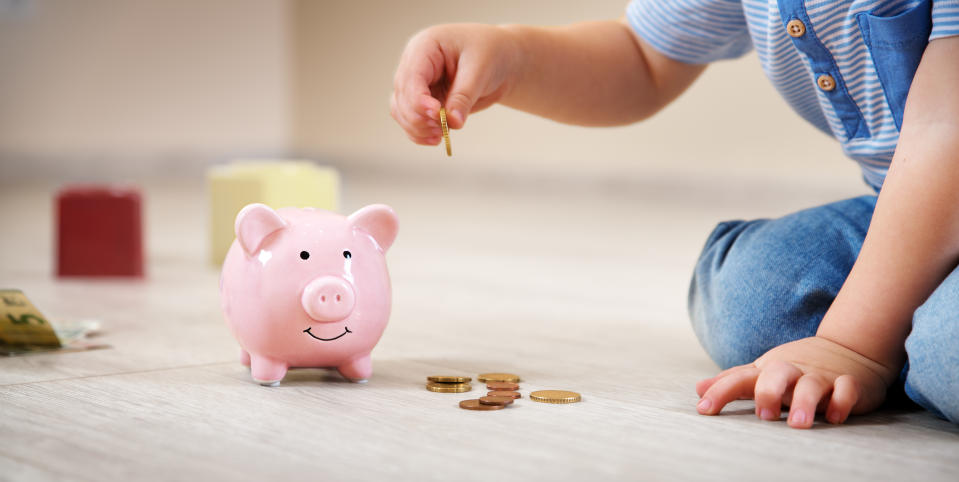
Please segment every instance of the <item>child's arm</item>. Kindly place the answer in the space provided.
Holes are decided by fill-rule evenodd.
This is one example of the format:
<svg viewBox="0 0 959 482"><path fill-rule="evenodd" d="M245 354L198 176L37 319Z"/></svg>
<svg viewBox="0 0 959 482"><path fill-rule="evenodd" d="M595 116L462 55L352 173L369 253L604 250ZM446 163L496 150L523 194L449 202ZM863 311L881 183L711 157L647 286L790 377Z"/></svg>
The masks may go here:
<svg viewBox="0 0 959 482"><path fill-rule="evenodd" d="M403 53L394 80L391 114L415 143L436 145L439 141L438 109L445 104L451 128L461 128L468 114L497 102L562 122L584 125L610 125L630 123L650 116L683 92L706 67L683 63L664 56L635 35L625 21L600 21L557 27L497 26L474 24L440 25L424 30L412 38Z"/></svg>
<svg viewBox="0 0 959 482"><path fill-rule="evenodd" d="M702 399L699 412L714 415L728 402L739 397L755 397L757 415L777 418L784 398L790 406L789 425L799 428L811 427L818 404L827 403L826 420L840 424L851 413L862 413L877 408L905 362L904 342L910 332L913 313L959 262L959 88L959 36L934 40L927 46L909 92L899 142L860 254L850 274L824 318L816 336L776 347L752 364L736 367L698 385Z"/></svg>

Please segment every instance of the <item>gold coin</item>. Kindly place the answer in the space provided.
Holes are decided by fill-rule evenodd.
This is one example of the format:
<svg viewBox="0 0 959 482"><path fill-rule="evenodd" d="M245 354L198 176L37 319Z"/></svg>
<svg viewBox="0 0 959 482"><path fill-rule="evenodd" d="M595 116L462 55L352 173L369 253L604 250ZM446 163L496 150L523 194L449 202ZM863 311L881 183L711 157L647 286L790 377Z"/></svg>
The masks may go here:
<svg viewBox="0 0 959 482"><path fill-rule="evenodd" d="M478 375L477 380L481 382L510 382L517 383L520 381L520 377L517 375L509 373L484 373Z"/></svg>
<svg viewBox="0 0 959 482"><path fill-rule="evenodd" d="M467 383L442 383L429 381L426 385L427 390L434 392L445 393L463 393L471 390L471 385Z"/></svg>
<svg viewBox="0 0 959 482"><path fill-rule="evenodd" d="M545 403L562 404L580 402L582 396L578 393L570 391L556 390L542 390L530 393L529 398L534 401Z"/></svg>
<svg viewBox="0 0 959 482"><path fill-rule="evenodd" d="M445 107L441 107L439 112L440 114L440 120L446 151L448 156L451 156L451 148L449 132L446 111Z"/></svg>
<svg viewBox="0 0 959 482"><path fill-rule="evenodd" d="M436 375L432 376L428 376L427 379L429 381L443 383L467 383L471 381L470 377L461 376L443 375Z"/></svg>

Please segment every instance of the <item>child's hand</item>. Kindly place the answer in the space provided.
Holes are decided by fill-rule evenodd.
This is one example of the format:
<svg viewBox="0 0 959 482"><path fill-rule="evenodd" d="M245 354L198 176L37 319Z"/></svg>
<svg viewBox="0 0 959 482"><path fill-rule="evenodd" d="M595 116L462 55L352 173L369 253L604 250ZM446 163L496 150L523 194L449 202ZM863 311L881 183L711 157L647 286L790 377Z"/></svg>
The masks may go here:
<svg viewBox="0 0 959 482"><path fill-rule="evenodd" d="M514 41L505 29L495 26L475 24L452 24L432 27L420 32L411 39L403 52L394 79L394 89L391 100L391 115L400 124L412 141L426 145L435 145L440 142L442 133L439 124L439 107L446 106L449 127L457 129L463 126L468 114L486 108L499 100L509 90L512 74L517 64L518 49Z"/></svg>
<svg viewBox="0 0 959 482"><path fill-rule="evenodd" d="M700 381L695 389L702 398L697 407L700 414L715 415L728 403L737 399L756 399L756 415L765 420L779 420L782 404L790 406L788 424L794 428L810 428L816 413L825 411L827 422L838 424L846 420L850 413L859 414L874 410L884 401L889 385L896 379L898 373L845 347L822 337L810 337L779 346L769 351L751 364L738 366L724 371L715 377Z"/></svg>

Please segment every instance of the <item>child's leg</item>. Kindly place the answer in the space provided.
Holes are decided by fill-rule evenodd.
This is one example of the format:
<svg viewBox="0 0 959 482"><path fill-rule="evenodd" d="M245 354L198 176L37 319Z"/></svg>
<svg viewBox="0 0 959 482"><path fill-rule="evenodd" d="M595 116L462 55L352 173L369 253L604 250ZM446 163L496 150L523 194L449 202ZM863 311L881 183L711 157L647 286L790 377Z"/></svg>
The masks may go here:
<svg viewBox="0 0 959 482"><path fill-rule="evenodd" d="M913 329L906 341L908 364L905 389L910 398L930 411L955 423L959 423L959 268L956 268L915 313L913 319Z"/></svg>
<svg viewBox="0 0 959 482"><path fill-rule="evenodd" d="M720 223L710 236L696 266L689 293L689 310L694 329L701 343L712 358L723 369L751 362L773 347L798 339L814 335L823 316L841 287L858 255L875 206L876 196L863 196L801 211L775 220L735 221Z"/></svg>

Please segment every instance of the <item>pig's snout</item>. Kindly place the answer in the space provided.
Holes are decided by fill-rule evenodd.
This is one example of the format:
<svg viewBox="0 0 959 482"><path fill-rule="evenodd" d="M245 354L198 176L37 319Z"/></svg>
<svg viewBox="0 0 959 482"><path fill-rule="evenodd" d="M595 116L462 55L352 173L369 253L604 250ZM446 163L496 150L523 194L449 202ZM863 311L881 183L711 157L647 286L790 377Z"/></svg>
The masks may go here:
<svg viewBox="0 0 959 482"><path fill-rule="evenodd" d="M331 276L325 276L316 279L309 283L304 290L302 297L302 306L312 319L322 322L336 322L348 317L353 311L355 298L352 286L342 278Z"/></svg>

